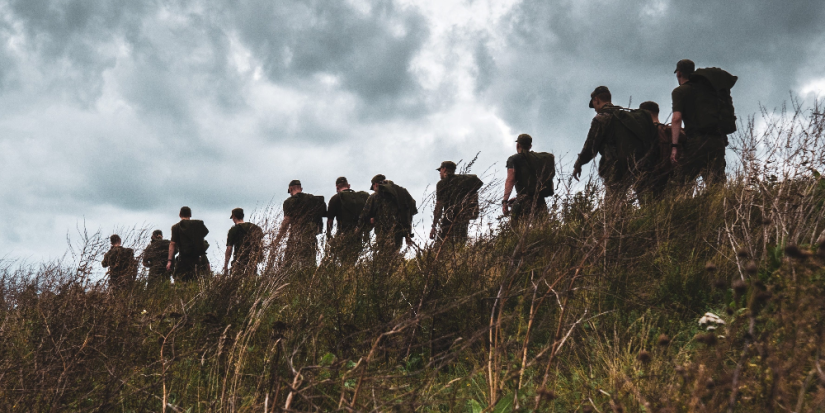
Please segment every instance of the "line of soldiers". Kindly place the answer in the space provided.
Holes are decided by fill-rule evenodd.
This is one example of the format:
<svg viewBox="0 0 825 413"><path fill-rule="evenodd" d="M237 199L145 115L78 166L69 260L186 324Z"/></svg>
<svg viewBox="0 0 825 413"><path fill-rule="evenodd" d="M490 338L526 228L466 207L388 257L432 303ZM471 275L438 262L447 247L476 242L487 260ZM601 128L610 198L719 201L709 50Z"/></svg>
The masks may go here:
<svg viewBox="0 0 825 413"><path fill-rule="evenodd" d="M679 85L673 92L673 124L666 125L659 122L659 105L648 100L634 111L613 105L610 90L604 86L597 87L590 96L589 107L596 111L583 148L574 165L573 177L578 180L584 165L601 154L598 170L606 189L606 201L625 199L629 188L633 188L642 201L645 194L660 195L674 177L688 183L700 176L709 184L724 182L726 134L736 130L730 91L737 78L718 68L696 70L693 62L686 59L677 63L676 74ZM323 218L327 219L325 232L333 262L339 265L355 264L370 239L370 231L375 231L375 257L396 257L405 242L412 244L412 219L418 212L415 199L405 189L379 173L369 181L372 194L352 189L345 176L335 180L336 193L326 205L323 197L304 192L300 180L291 180L287 189L290 196L283 203L284 217L272 245L278 245L286 238L283 262L299 270L316 268L318 249L317 235L324 232ZM521 221L534 222L548 217L547 197L553 194L555 162L553 154L532 151L533 138L525 133L516 138L516 153L508 158L502 211L516 227ZM149 284L174 279L178 281L194 280L211 272L206 253L209 246L204 238L209 232L202 220L193 220L190 207L181 207L180 222L172 226L171 240L164 240L161 230L155 230L143 256L143 265L149 268ZM430 237L440 245L461 245L467 240L469 223L479 216L479 191L484 184L476 175L456 174L457 164L444 160L437 169L440 179L436 187L436 200ZM233 275L254 274L263 257L263 230L258 226L244 221L244 209L234 208L230 217L234 224L227 234L224 273ZM127 286L138 274L133 249L122 248L120 237L114 234L111 238L112 249L104 256L103 266L109 268L110 284L116 288Z"/></svg>
<svg viewBox="0 0 825 413"><path fill-rule="evenodd" d="M708 185L725 183L725 149L728 144L727 135L736 131L736 119L730 92L738 78L721 69L715 68L696 69L693 61L685 59L678 61L675 72L679 86L672 91L672 125L659 122L659 104L651 101L643 102L636 111L613 105L610 90L605 86L599 86L591 94L588 106L596 111L586 141L574 165L573 177L578 180L582 172L582 166L594 159L597 154L602 155L597 170L604 182L606 201L624 201L628 191L632 186L640 201L658 197L665 191L669 183L692 184L700 175Z"/></svg>

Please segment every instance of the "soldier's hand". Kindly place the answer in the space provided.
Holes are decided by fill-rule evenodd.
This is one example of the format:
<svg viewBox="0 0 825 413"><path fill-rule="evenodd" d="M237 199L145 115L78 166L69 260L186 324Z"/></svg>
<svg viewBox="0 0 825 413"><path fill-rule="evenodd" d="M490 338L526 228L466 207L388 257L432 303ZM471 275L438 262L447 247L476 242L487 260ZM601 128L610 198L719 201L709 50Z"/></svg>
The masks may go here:
<svg viewBox="0 0 825 413"><path fill-rule="evenodd" d="M436 235L436 229L434 226L431 228L430 235L430 239L435 239Z"/></svg>
<svg viewBox="0 0 825 413"><path fill-rule="evenodd" d="M503 214L505 217L509 216L509 204L508 202L504 202L502 207L503 213Z"/></svg>
<svg viewBox="0 0 825 413"><path fill-rule="evenodd" d="M572 176L578 182L582 172L582 169L580 165L575 165L574 168Z"/></svg>
<svg viewBox="0 0 825 413"><path fill-rule="evenodd" d="M677 156L678 154L678 149L675 147L673 147L671 153L670 160L672 164L677 164L678 162Z"/></svg>
<svg viewBox="0 0 825 413"><path fill-rule="evenodd" d="M375 218L370 218L370 222L373 226L375 223Z"/></svg>
<svg viewBox="0 0 825 413"><path fill-rule="evenodd" d="M172 261L170 259L168 262L167 260L166 270L169 271L171 270Z"/></svg>

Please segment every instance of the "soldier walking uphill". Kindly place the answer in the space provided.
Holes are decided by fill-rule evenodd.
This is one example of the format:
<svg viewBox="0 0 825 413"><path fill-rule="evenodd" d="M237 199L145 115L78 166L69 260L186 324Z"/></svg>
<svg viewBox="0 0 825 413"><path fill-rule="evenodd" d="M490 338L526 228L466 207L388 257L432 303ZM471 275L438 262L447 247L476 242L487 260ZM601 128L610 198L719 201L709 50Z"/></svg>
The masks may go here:
<svg viewBox="0 0 825 413"><path fill-rule="evenodd" d="M406 189L395 184L383 175L379 174L372 178L371 185L374 192L367 200L359 219L359 228L365 228L370 225L374 225L376 237L376 255L387 257L397 254L402 246L402 242L405 238L408 244L411 244L412 217L418 213L415 201Z"/></svg>
<svg viewBox="0 0 825 413"><path fill-rule="evenodd" d="M110 237L111 249L105 253L102 263L103 268L108 268L109 283L112 289L117 291L128 290L133 284L137 275L137 262L135 259L133 250L129 248L125 248L121 246L121 238L116 233Z"/></svg>
<svg viewBox="0 0 825 413"><path fill-rule="evenodd" d="M658 152L658 156L652 159L652 169L644 178L644 186L654 199L660 197L662 193L666 190L668 182L673 176L676 164L671 161L671 125L661 123L658 116L660 111L659 105L655 102L651 101L647 101L639 104L639 109L647 111L650 115L657 132L657 136L656 143ZM681 146L685 141L685 136L683 132L678 139Z"/></svg>
<svg viewBox="0 0 825 413"><path fill-rule="evenodd" d="M282 239L288 234L287 244L284 257L291 266L300 269L314 268L316 264L317 247L317 235L322 233L323 223L322 219L326 214L326 206L322 197L303 192L300 180L294 180L289 183L288 192L291 196L285 200L283 204L284 217L277 235L274 244L279 245Z"/></svg>
<svg viewBox="0 0 825 413"><path fill-rule="evenodd" d="M171 270L176 251L178 255L174 265L175 269L174 276L176 282L182 282L191 281L209 274L210 270L206 254L208 244L204 238L209 232L203 221L191 219L192 212L189 207L185 206L180 209L179 217L181 221L171 227L171 241L169 245L167 264L167 272Z"/></svg>
<svg viewBox="0 0 825 413"><path fill-rule="evenodd" d="M526 218L530 221L536 219L545 220L548 215L547 204L544 198L553 194L553 179L555 175L554 155L543 152L539 153L531 151L532 145L532 137L526 134L522 134L517 137L516 144L517 154L511 156L506 162L507 176L505 183L503 203L503 212L506 217L512 215L513 224L517 224ZM514 187L517 194L515 198L509 198Z"/></svg>
<svg viewBox="0 0 825 413"><path fill-rule="evenodd" d="M599 176L603 179L605 187L605 201L609 203L620 201L625 201L628 189L635 183L647 166L647 156L653 147L656 131L649 114L644 111L631 111L613 105L610 90L604 86L599 86L592 92L589 107L596 111L596 115L593 119L585 143L574 165L573 178L578 180L582 172L582 166L590 162L597 154L601 155L598 170Z"/></svg>
<svg viewBox="0 0 825 413"><path fill-rule="evenodd" d="M680 152L682 156L679 160L682 179L686 182L692 182L700 175L707 184L724 183L726 179L725 170L725 149L728 144L727 134L736 132L736 118L729 90L735 85L738 78L721 69L715 68L695 69L695 64L691 60L683 59L677 63L675 72L679 86L672 91L673 116L671 136L672 142L671 159L675 163ZM687 138L684 148L680 149L678 141L683 121Z"/></svg>
<svg viewBox="0 0 825 413"><path fill-rule="evenodd" d="M357 260L362 250L368 234L368 228L357 231L359 217L370 194L363 191L353 191L346 177L338 177L336 181L336 194L330 199L327 210L327 218L326 236L330 243L332 255L336 261L342 264L353 265ZM334 223L337 223L337 232L333 238L332 232Z"/></svg>
<svg viewBox="0 0 825 413"><path fill-rule="evenodd" d="M439 242L445 241L456 244L464 244L468 236L468 229L470 221L477 218L479 214L478 191L484 183L475 175L455 175L457 165L451 161L443 161L437 170L441 178L436 187L436 201L430 238L436 240L436 235Z"/></svg>
<svg viewBox="0 0 825 413"><path fill-rule="evenodd" d="M171 277L171 271L166 270L167 258L170 241L163 239L163 234L161 230L155 230L152 235L150 243L143 252L143 265L149 269L148 282L149 286L157 285L165 281L169 281Z"/></svg>
<svg viewBox="0 0 825 413"><path fill-rule="evenodd" d="M229 275L229 263L234 251L234 258L232 261L232 276L248 275L253 276L257 273L257 265L261 262L263 255L263 232L261 228L255 224L244 221L244 212L242 208L236 208L232 210L230 218L235 225L228 231L223 272Z"/></svg>

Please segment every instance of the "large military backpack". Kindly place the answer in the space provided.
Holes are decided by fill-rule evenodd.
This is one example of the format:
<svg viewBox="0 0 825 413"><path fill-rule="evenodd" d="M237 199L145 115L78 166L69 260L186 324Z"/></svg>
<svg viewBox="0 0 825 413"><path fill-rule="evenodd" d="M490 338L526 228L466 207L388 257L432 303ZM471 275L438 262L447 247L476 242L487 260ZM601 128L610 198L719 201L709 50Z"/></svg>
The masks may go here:
<svg viewBox="0 0 825 413"><path fill-rule="evenodd" d="M609 124L609 132L616 147L618 159L630 167L635 166L643 169L651 167L659 155L658 140L658 131L652 120L650 112L640 109L628 109L618 107L611 111L612 117ZM645 160L648 164L640 164Z"/></svg>
<svg viewBox="0 0 825 413"><path fill-rule="evenodd" d="M358 220L369 196L368 192L361 191L355 192L343 191L337 194L341 201L341 215L338 219L346 225L357 225Z"/></svg>
<svg viewBox="0 0 825 413"><path fill-rule="evenodd" d="M479 217L479 191L483 185L483 181L474 174L456 174L453 178L452 186L453 190L451 196L454 208L466 209L468 214L473 220Z"/></svg>
<svg viewBox="0 0 825 413"><path fill-rule="evenodd" d="M732 100L731 89L739 78L718 67L697 69L690 77L690 83L696 86L695 117L696 124L694 128L701 132L714 132L718 131L724 134L729 134L737 131L735 111Z"/></svg>
<svg viewBox="0 0 825 413"><path fill-rule="evenodd" d="M379 192L394 200L397 206L398 212L398 222L408 234L412 232L412 217L418 213L416 202L405 188L395 184L390 181L385 181L385 183L379 185Z"/></svg>
<svg viewBox="0 0 825 413"><path fill-rule="evenodd" d="M528 170L522 179L526 180L526 184L524 187L529 195L537 194L542 197L548 197L553 195L554 191L554 185L553 180L555 176L555 159L553 154L545 152L527 152L525 157Z"/></svg>
<svg viewBox="0 0 825 413"><path fill-rule="evenodd" d="M209 246L204 238L209 233L202 220L183 220L179 223L180 235L180 242L179 249L180 255L192 257L193 256L200 256L204 255Z"/></svg>

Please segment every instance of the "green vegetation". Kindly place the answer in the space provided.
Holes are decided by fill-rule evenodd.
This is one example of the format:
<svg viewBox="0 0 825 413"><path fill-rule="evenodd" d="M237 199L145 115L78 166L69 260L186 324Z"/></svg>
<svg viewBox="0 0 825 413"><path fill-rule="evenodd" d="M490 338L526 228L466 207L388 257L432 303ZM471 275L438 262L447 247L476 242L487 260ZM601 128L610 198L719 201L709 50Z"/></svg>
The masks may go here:
<svg viewBox="0 0 825 413"><path fill-rule="evenodd" d="M602 205L594 184L581 192L556 195L550 221L521 228L492 228L483 220L472 243L460 248L428 246L401 260L367 255L354 267L337 267L324 259L316 271L293 272L280 265L283 245L267 245L268 259L257 278L239 279L218 275L200 282L114 294L88 277L107 245L100 236L87 236L71 259L32 268L6 263L2 269L0 397L8 411L367 411L476 412L535 411L579 412L660 411L822 411L825 407L825 374L819 361L825 340L825 179L825 118L796 107L793 113L776 115L759 134L752 125L734 136L738 167L725 186L706 188L674 188L668 196L639 205ZM497 213L499 188L488 188L487 221ZM697 322L708 311L725 321L711 331ZM270 231L277 224L274 213L251 219Z"/></svg>

